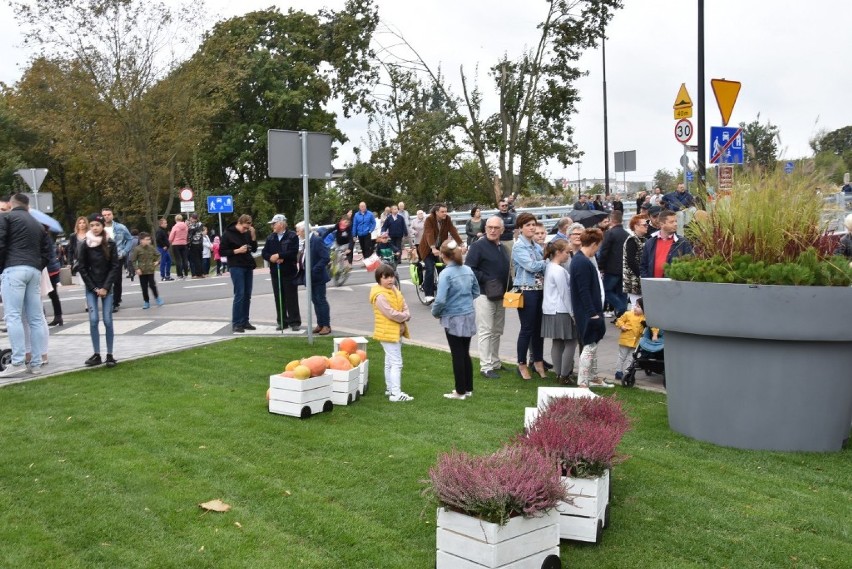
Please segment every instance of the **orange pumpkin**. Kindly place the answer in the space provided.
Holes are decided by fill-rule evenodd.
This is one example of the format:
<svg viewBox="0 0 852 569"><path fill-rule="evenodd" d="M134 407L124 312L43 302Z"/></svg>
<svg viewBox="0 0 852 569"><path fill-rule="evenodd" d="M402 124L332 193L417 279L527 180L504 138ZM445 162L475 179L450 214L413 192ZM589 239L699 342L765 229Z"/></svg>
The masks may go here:
<svg viewBox="0 0 852 569"><path fill-rule="evenodd" d="M326 358L322 356L311 356L313 357L306 358L301 361L301 364L309 368L311 372L311 377L316 377L324 374L328 366Z"/></svg>
<svg viewBox="0 0 852 569"><path fill-rule="evenodd" d="M347 371L352 369L352 365L348 359L342 356L333 356L330 360L331 362L330 369L343 371Z"/></svg>
<svg viewBox="0 0 852 569"><path fill-rule="evenodd" d="M294 372L292 371L286 371L280 374L283 377L290 378L294 378L295 376Z"/></svg>
<svg viewBox="0 0 852 569"><path fill-rule="evenodd" d="M339 345L339 349L348 353L348 354L352 354L356 352L357 348L357 343L351 338L345 338L340 341Z"/></svg>
<svg viewBox="0 0 852 569"><path fill-rule="evenodd" d="M266 392L266 400L269 401L270 401L271 397L271 388L268 388Z"/></svg>
<svg viewBox="0 0 852 569"><path fill-rule="evenodd" d="M367 360L367 356L366 351L362 350L357 350L356 353L360 358L362 362Z"/></svg>

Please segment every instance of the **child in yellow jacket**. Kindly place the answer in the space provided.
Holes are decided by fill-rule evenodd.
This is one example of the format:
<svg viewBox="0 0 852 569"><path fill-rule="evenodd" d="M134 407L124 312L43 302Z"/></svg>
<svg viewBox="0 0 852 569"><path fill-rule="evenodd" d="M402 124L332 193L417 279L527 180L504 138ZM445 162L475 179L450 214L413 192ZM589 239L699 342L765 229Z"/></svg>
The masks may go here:
<svg viewBox="0 0 852 569"><path fill-rule="evenodd" d="M619 347L618 358L616 368L615 379L620 380L623 378L624 365L635 349L644 331L645 323L642 298L638 298L631 312L625 312L616 320L615 325L622 331L618 341Z"/></svg>
<svg viewBox="0 0 852 569"><path fill-rule="evenodd" d="M401 293L395 286L395 270L387 264L382 264L375 270L375 277L378 284L372 287L370 293L370 301L374 311L375 323L373 335L374 339L380 342L385 352L385 360L384 373L386 385L386 394L391 402L401 402L412 401L413 398L401 390L402 355L401 350L401 337L409 337L407 322L411 316L407 305Z"/></svg>

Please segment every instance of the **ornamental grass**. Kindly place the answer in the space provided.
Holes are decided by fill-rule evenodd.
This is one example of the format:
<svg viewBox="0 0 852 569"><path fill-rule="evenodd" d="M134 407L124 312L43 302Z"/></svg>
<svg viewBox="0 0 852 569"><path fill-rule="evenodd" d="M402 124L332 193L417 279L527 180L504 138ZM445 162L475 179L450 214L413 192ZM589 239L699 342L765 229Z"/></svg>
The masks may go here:
<svg viewBox="0 0 852 569"><path fill-rule="evenodd" d="M561 482L560 473L554 466L553 461L531 447L508 446L491 455L477 456L455 451L440 455L437 464L430 469L428 485L424 493L434 497L442 507L503 526L512 518L517 516L534 517L543 514L568 498Z"/></svg>

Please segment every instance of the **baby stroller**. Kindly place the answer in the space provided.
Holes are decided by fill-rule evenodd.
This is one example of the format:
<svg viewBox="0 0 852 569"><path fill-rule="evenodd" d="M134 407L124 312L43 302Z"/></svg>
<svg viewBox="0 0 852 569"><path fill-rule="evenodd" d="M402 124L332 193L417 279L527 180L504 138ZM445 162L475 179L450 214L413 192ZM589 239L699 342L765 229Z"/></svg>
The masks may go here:
<svg viewBox="0 0 852 569"><path fill-rule="evenodd" d="M663 330L659 331L657 340L653 341L651 328L646 326L639 343L633 353L632 360L622 379L622 385L625 387L632 387L635 383L635 376L638 368L644 370L646 375L659 374L663 375L663 384L665 388L665 372L664 351Z"/></svg>

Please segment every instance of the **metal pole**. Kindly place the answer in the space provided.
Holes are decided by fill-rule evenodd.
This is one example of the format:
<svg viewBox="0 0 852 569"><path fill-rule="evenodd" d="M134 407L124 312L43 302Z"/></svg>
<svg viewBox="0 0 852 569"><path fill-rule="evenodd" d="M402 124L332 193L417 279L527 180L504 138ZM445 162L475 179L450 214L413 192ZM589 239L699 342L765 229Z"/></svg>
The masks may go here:
<svg viewBox="0 0 852 569"><path fill-rule="evenodd" d="M608 125L607 102L606 73L605 39L605 32L602 28L602 45L603 67L603 111L604 133L605 183L605 197L608 197L610 193L609 180L608 142Z"/></svg>
<svg viewBox="0 0 852 569"><path fill-rule="evenodd" d="M577 163L578 171L578 198L579 200L579 195L581 191L581 172L580 165L581 167L581 162L579 159Z"/></svg>
<svg viewBox="0 0 852 569"><path fill-rule="evenodd" d="M38 191L39 189L37 184L36 175L36 169L32 168L30 170L32 181L32 185L34 197L34 209L39 210L38 199Z"/></svg>
<svg viewBox="0 0 852 569"><path fill-rule="evenodd" d="M221 211L219 214L218 212L219 229L219 233L220 241L221 241L223 233L222 216Z"/></svg>
<svg viewBox="0 0 852 569"><path fill-rule="evenodd" d="M683 158L682 162L683 168L683 182L688 191L688 186L687 175L688 163L687 146L685 143L683 146Z"/></svg>
<svg viewBox="0 0 852 569"><path fill-rule="evenodd" d="M698 88L697 93L698 115L698 123L697 127L698 133L698 180L695 181L703 188L706 188L706 168L705 164L706 158L705 110L704 49L705 40L704 37L704 0L698 0L698 23L697 38L698 44L697 48L698 58L697 64L698 68Z"/></svg>
<svg viewBox="0 0 852 569"><path fill-rule="evenodd" d="M308 164L308 131L301 131L300 133L302 148L302 170L303 192L304 232L305 237L304 252L304 264L306 288L308 301L307 316L307 335L309 344L313 344L312 302L311 262L310 257L310 241L311 231L309 219Z"/></svg>

